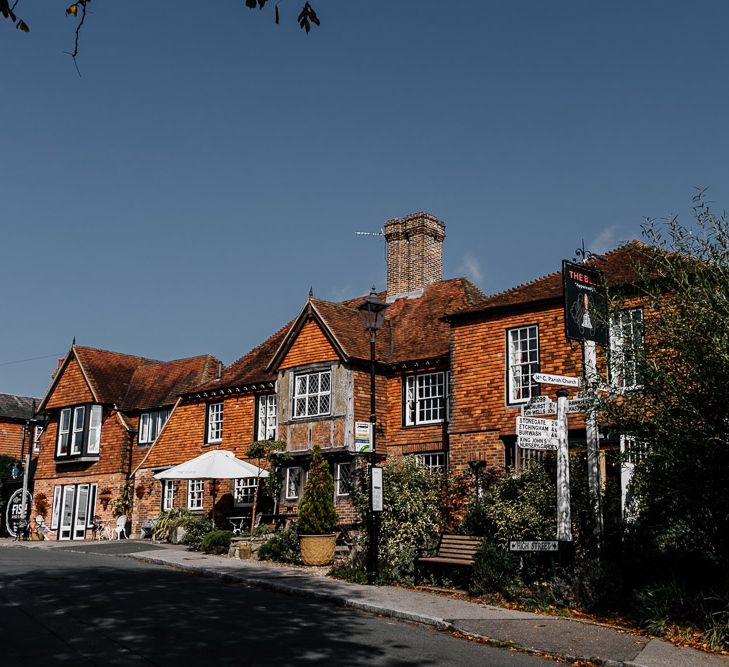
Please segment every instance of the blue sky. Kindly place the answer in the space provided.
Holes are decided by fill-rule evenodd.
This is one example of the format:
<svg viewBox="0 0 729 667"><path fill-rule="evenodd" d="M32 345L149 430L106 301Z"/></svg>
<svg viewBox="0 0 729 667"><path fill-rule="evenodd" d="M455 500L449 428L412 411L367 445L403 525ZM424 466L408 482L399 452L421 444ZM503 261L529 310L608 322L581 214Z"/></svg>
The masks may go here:
<svg viewBox="0 0 729 667"><path fill-rule="evenodd" d="M323 25L307 36L294 23L300 0L282 1L282 25L274 26L272 11L252 12L241 1L125 3L93 2L81 37L80 79L65 51L72 49L75 20L63 15L64 4L22 0L17 9L32 29L27 36L0 22L2 142L0 146L0 271L3 299L0 333L0 392L41 396L55 360L15 361L66 353L74 335L80 343L164 360L209 352L228 364L296 314L312 285L317 297L336 300L384 287L384 245L380 238L355 236L355 230L378 230L386 219L425 209L446 221L445 276L468 275L485 292L494 292L558 269L562 258L571 258L582 239L598 251L639 235L642 216L689 215L692 186L704 185L720 209L728 203L729 96L726 2L442 1L315 1Z"/></svg>

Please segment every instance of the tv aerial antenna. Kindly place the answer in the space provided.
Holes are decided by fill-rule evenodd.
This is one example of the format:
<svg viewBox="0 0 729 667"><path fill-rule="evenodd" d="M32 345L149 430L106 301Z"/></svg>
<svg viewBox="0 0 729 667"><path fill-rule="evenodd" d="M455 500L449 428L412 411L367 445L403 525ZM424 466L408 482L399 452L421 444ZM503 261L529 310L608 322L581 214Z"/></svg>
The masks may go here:
<svg viewBox="0 0 729 667"><path fill-rule="evenodd" d="M355 234L359 236L384 236L384 230L381 228L380 230L376 232L362 231L355 231Z"/></svg>

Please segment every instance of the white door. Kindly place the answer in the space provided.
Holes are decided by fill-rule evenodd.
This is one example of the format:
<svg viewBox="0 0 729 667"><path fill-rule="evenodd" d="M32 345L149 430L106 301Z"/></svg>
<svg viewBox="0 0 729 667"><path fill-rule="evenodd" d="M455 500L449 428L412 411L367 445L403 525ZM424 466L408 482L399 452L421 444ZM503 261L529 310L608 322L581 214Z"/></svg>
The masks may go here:
<svg viewBox="0 0 729 667"><path fill-rule="evenodd" d="M73 485L63 486L63 494L58 540L67 540L71 539L72 524L73 520L75 491L76 487Z"/></svg>
<svg viewBox="0 0 729 667"><path fill-rule="evenodd" d="M86 530L89 495L89 484L77 485L77 491L76 508L74 522L73 539L84 539Z"/></svg>

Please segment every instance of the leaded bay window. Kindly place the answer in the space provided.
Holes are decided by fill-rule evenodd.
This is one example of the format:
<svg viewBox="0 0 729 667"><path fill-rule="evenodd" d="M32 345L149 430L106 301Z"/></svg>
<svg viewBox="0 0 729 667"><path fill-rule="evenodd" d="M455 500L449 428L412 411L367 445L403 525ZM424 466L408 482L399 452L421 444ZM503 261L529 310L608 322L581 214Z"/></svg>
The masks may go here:
<svg viewBox="0 0 729 667"><path fill-rule="evenodd" d="M234 504L237 506L252 506L257 486L257 479L253 477L251 478L246 478L236 479L234 482Z"/></svg>
<svg viewBox="0 0 729 667"><path fill-rule="evenodd" d="M223 402L218 403L212 403L207 405L207 414L206 443L219 443L222 441L223 421Z"/></svg>
<svg viewBox="0 0 729 667"><path fill-rule="evenodd" d="M141 413L139 423L139 437L138 442L139 446L152 444L156 439L170 415L170 409L162 409Z"/></svg>
<svg viewBox="0 0 729 667"><path fill-rule="evenodd" d="M285 496L286 500L294 500L298 499L303 488L304 478L304 470L300 467L288 467L286 473Z"/></svg>
<svg viewBox="0 0 729 667"><path fill-rule="evenodd" d="M534 325L507 330L507 403L526 403L531 397L539 395L539 386L533 379L533 375L539 371L539 338L537 325Z"/></svg>
<svg viewBox="0 0 729 667"><path fill-rule="evenodd" d="M257 399L257 425L256 440L275 440L277 437L277 398L276 394L261 395Z"/></svg>
<svg viewBox="0 0 729 667"><path fill-rule="evenodd" d="M102 405L83 405L70 408L65 408L60 411L58 425L58 433L56 451L56 458L79 458L88 455L95 457L99 455L102 423Z"/></svg>
<svg viewBox="0 0 729 667"><path fill-rule="evenodd" d="M639 366L640 356L643 352L643 308L635 308L621 311L611 316L610 329L610 377L612 386L619 389L639 389L642 385L642 379Z"/></svg>
<svg viewBox="0 0 729 667"><path fill-rule="evenodd" d="M447 374L443 372L431 373L404 377L404 403L403 408L404 422L406 426L443 422L446 418L448 391Z"/></svg>
<svg viewBox="0 0 729 667"><path fill-rule="evenodd" d="M330 414L331 398L331 370L326 370L296 375L293 405L293 418L303 418Z"/></svg>
<svg viewBox="0 0 729 667"><path fill-rule="evenodd" d="M194 479L192 480L188 480L188 510L203 510L204 485L204 479Z"/></svg>

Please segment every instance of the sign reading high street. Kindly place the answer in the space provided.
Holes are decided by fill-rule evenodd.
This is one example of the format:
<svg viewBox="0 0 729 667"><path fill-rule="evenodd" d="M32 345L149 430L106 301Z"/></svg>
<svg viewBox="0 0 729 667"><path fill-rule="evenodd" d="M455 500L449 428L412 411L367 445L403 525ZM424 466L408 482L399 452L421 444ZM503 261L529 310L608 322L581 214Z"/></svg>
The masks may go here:
<svg viewBox="0 0 729 667"><path fill-rule="evenodd" d="M518 444L521 448L544 450L556 450L558 445L557 420L541 418L527 417L517 417L517 434Z"/></svg>
<svg viewBox="0 0 729 667"><path fill-rule="evenodd" d="M558 551L558 541L541 541L529 540L527 541L511 540L509 546L510 551L545 551L549 552Z"/></svg>

